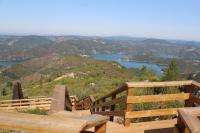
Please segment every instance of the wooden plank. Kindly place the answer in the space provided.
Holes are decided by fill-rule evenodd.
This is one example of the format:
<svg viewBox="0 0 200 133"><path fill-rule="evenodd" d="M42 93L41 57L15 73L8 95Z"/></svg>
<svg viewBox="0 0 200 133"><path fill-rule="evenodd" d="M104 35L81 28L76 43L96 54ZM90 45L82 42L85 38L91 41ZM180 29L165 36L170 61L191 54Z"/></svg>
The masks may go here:
<svg viewBox="0 0 200 133"><path fill-rule="evenodd" d="M196 87L200 88L200 83L196 82L197 81L192 81L192 85L196 86Z"/></svg>
<svg viewBox="0 0 200 133"><path fill-rule="evenodd" d="M106 123L109 119L108 117L96 114L88 115L80 116L80 113L78 116L77 113L75 113L67 111L61 111L50 115L49 116L53 118L60 119L62 120L64 118L72 118L86 121L86 127L85 125L84 130L92 127Z"/></svg>
<svg viewBox="0 0 200 133"><path fill-rule="evenodd" d="M96 126L95 127L95 133L106 133L106 123L103 123L103 124Z"/></svg>
<svg viewBox="0 0 200 133"><path fill-rule="evenodd" d="M158 95L154 95L138 96L128 96L127 99L127 103L136 103L151 102L157 102L166 101L181 100L185 100L189 99L190 93L184 93L180 94L170 94Z"/></svg>
<svg viewBox="0 0 200 133"><path fill-rule="evenodd" d="M46 107L50 108L51 105L50 104L46 104L44 105L38 105L24 106L20 106L8 107L4 107L0 108L0 110L9 110L22 109L28 109L41 108L46 108Z"/></svg>
<svg viewBox="0 0 200 133"><path fill-rule="evenodd" d="M51 101L46 101L48 102L30 102L16 103L4 104L0 104L0 108L3 107L13 106L17 106L30 105L34 105L47 104L51 104Z"/></svg>
<svg viewBox="0 0 200 133"><path fill-rule="evenodd" d="M0 111L0 128L5 129L13 130L30 132L35 133L78 133L83 130L86 125L87 124L85 120L76 119L70 118L61 118L63 119L52 118L48 116L36 115L24 113L12 112L6 112Z"/></svg>
<svg viewBox="0 0 200 133"><path fill-rule="evenodd" d="M28 96L28 99L32 99L43 98L48 98L48 96Z"/></svg>
<svg viewBox="0 0 200 133"><path fill-rule="evenodd" d="M122 111L107 111L103 112L92 112L95 114L105 115L108 116L124 116L124 112Z"/></svg>
<svg viewBox="0 0 200 133"><path fill-rule="evenodd" d="M89 129L89 128L104 124L110 119L108 117L96 114L91 114L93 115L88 115L79 117L80 120L82 120L86 121L86 125L87 124L85 128L83 129Z"/></svg>
<svg viewBox="0 0 200 133"><path fill-rule="evenodd" d="M179 115L180 115L179 119L182 119L178 121L182 121L185 125L186 129L185 127L185 132L192 133L199 133L200 131L200 126L199 128L200 122L200 121L196 115L195 117L192 113L192 110L194 110L195 112L196 108L190 109L189 107L189 111L186 107L186 109L182 109L178 110ZM198 108L197 110L199 111Z"/></svg>
<svg viewBox="0 0 200 133"><path fill-rule="evenodd" d="M138 111L126 112L125 117L126 118L138 118L147 117L160 116L169 115L173 115L177 114L177 108L173 108L169 109L162 109L152 110Z"/></svg>
<svg viewBox="0 0 200 133"><path fill-rule="evenodd" d="M52 100L52 98L36 98L34 99L27 99L13 100L0 100L0 103L11 102L20 102L33 101L47 100Z"/></svg>
<svg viewBox="0 0 200 133"><path fill-rule="evenodd" d="M177 123L177 119L173 119L171 120L164 120L154 121L140 122L136 123L132 123L129 125L136 127L136 128L140 128L142 127L144 129L148 130L157 129L161 129L175 127L175 126Z"/></svg>
<svg viewBox="0 0 200 133"><path fill-rule="evenodd" d="M126 100L126 98L127 97L123 96L118 98L111 100L113 101L108 101L98 104L95 105L91 108L103 107L117 104L123 102L127 101Z"/></svg>
<svg viewBox="0 0 200 133"><path fill-rule="evenodd" d="M145 88L160 87L170 87L177 86L177 87L179 86L192 85L193 80L192 82L192 80L187 80L189 81L176 81L160 82L128 82L126 83L129 88Z"/></svg>

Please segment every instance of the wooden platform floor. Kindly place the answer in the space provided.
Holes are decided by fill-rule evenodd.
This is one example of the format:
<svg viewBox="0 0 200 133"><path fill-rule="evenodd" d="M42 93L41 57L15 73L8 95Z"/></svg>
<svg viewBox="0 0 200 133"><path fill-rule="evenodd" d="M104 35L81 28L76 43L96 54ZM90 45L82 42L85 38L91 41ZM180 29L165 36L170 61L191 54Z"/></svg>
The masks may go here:
<svg viewBox="0 0 200 133"><path fill-rule="evenodd" d="M177 123L177 119L172 119L174 120L157 121L150 122L136 123L132 124L128 127L125 127L121 124L114 123L112 122L108 122L107 125L107 133L179 133L178 130L175 125ZM79 116L87 115L90 114L90 111L88 110L84 111L75 111L75 113ZM90 131L94 131L94 129L90 129Z"/></svg>
<svg viewBox="0 0 200 133"><path fill-rule="evenodd" d="M124 125L115 124L117 123L108 122L107 129L107 133L179 133L176 127L175 126L175 125L177 121L178 120L167 120L165 121L151 122L139 123L135 124L131 124L131 126L127 127L122 126Z"/></svg>
<svg viewBox="0 0 200 133"><path fill-rule="evenodd" d="M108 122L107 125L107 133L179 133L178 130L175 125L177 122L177 120L165 120L167 121L150 122L140 123L136 124L132 124L128 127L125 127L121 124L114 123L112 122ZM89 131L94 131L94 129L89 129Z"/></svg>

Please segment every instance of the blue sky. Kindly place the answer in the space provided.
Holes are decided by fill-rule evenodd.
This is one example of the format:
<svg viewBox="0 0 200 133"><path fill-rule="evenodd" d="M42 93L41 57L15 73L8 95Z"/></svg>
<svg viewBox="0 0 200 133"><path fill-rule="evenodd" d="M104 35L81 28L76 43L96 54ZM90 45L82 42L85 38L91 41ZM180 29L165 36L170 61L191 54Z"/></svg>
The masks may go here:
<svg viewBox="0 0 200 133"><path fill-rule="evenodd" d="M81 35L97 35L102 36L125 35L136 37L148 37L172 39L195 40L200 40L200 0L0 0L0 34L47 34L66 35L70 34Z"/></svg>

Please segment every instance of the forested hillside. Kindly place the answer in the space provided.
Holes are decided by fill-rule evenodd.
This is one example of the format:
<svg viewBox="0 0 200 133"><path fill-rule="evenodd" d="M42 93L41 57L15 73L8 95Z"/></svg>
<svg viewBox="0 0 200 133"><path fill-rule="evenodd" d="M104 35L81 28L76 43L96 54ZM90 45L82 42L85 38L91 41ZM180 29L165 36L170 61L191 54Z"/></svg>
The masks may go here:
<svg viewBox="0 0 200 133"><path fill-rule="evenodd" d="M9 85L9 81L15 80L19 80L22 82L24 94L28 96L36 95L40 94L41 95L51 95L53 87L58 84L63 84L67 86L71 95L77 95L81 97L87 96L89 94L93 94L97 96L108 92L113 89L115 89L121 83L132 80L137 80L133 70L129 70L124 68L118 64L113 62L109 62L99 61L89 58L85 58L77 56L61 56L57 54L52 54L38 58L33 59L20 64L14 65L2 71L1 90L5 88L7 93L6 97L10 97L11 86Z"/></svg>

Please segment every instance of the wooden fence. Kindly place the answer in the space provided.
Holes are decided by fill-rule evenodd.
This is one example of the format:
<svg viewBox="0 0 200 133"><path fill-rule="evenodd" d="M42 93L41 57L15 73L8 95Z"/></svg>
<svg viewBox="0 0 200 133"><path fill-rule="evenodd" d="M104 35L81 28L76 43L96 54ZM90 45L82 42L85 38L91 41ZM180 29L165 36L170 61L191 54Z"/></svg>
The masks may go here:
<svg viewBox="0 0 200 133"><path fill-rule="evenodd" d="M129 82L123 85L116 90L105 96L93 102L92 111L92 113L110 116L110 120L113 121L114 116L119 116L124 118L124 125L129 126L132 118L137 118L154 117L159 116L176 115L177 113L177 109L179 108L170 108L146 110L138 111L134 110L134 105L139 103L156 102L163 102L179 100L183 100L185 101L185 105L186 107L193 106L200 104L200 99L196 96L195 95L198 89L200 89L200 84L194 81L172 81L168 82ZM165 87L180 87L184 88L184 92L177 94L169 94L149 95L135 96L134 90L142 88L145 89L154 89L152 88L160 89ZM120 103L123 108L119 107ZM118 108L115 107L118 106Z"/></svg>
<svg viewBox="0 0 200 133"><path fill-rule="evenodd" d="M32 109L37 108L49 110L51 103L52 98L35 98L33 99L27 99L11 100L1 100L0 103L0 110L14 110L18 109L16 110L27 109Z"/></svg>
<svg viewBox="0 0 200 133"><path fill-rule="evenodd" d="M76 111L77 110L89 110L89 108L92 113L92 110L91 109L93 105L94 100L95 101L93 96L89 95L91 96L84 98L80 100L77 100L75 104Z"/></svg>

